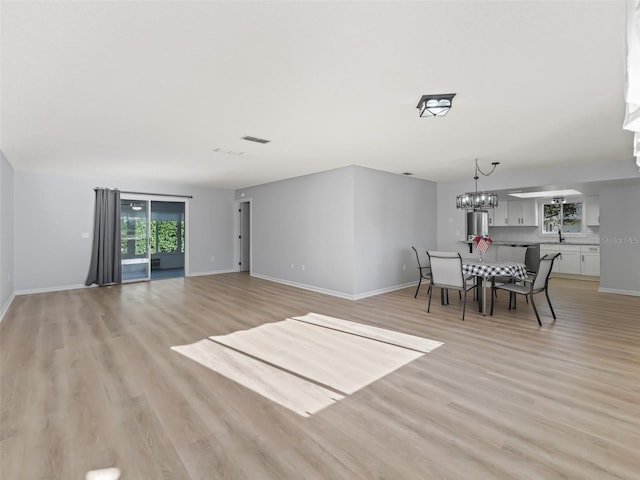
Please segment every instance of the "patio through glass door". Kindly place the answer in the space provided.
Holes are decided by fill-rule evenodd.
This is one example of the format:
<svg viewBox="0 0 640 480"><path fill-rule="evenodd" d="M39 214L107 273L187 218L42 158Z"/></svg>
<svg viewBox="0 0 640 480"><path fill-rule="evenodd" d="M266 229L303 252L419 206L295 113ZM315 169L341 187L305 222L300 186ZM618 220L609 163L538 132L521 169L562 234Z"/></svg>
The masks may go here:
<svg viewBox="0 0 640 480"><path fill-rule="evenodd" d="M150 278L151 265L150 256L150 202L146 200L121 199L121 240L122 262L122 282L145 280Z"/></svg>
<svg viewBox="0 0 640 480"><path fill-rule="evenodd" d="M165 197L122 196L121 201L121 240L122 262L122 281L124 282L185 276L186 252L187 201L170 201Z"/></svg>

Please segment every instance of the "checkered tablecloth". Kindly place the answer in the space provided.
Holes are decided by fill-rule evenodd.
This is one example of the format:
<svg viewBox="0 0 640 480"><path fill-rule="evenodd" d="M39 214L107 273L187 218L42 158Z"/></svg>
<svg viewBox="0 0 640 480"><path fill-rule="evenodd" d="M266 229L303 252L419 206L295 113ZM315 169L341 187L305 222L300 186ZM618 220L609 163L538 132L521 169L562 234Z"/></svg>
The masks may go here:
<svg viewBox="0 0 640 480"><path fill-rule="evenodd" d="M485 261L463 260L463 266L462 266L464 274L488 278L495 276L507 276L522 280L527 277L527 272L526 265L521 263L500 261Z"/></svg>

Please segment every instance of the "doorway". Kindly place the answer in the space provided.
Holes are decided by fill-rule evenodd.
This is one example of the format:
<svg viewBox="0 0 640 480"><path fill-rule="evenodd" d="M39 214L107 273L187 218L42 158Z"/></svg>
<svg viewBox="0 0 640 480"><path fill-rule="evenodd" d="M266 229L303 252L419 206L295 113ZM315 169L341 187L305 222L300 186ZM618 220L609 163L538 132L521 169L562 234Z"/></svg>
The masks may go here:
<svg viewBox="0 0 640 480"><path fill-rule="evenodd" d="M122 281L125 282L185 276L185 270L187 250L186 238L187 216L186 200L178 201L135 196L122 196L121 201L121 239L122 261Z"/></svg>
<svg viewBox="0 0 640 480"><path fill-rule="evenodd" d="M251 205L249 201L244 201L239 204L239 252L240 252L239 259L239 271L245 272L249 272L251 267L250 262L250 255L251 251L250 246L250 239L251 233L250 229L251 223L250 213L251 209Z"/></svg>

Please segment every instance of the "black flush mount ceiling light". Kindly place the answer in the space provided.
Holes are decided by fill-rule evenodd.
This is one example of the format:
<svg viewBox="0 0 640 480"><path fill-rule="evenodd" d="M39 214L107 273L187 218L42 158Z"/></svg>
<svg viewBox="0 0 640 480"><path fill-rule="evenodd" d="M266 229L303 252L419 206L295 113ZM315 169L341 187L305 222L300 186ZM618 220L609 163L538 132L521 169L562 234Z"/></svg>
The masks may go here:
<svg viewBox="0 0 640 480"><path fill-rule="evenodd" d="M452 99L457 94L447 94L425 95L422 96L417 106L419 110L420 117L430 116L437 117L443 117L448 113L452 105Z"/></svg>
<svg viewBox="0 0 640 480"><path fill-rule="evenodd" d="M475 183L475 192L470 192L459 195L456 198L456 207L459 209L474 210L483 210L489 208L495 208L498 204L498 198L495 193L487 192L478 192L477 182L479 178L478 173L487 176L491 175L499 164L499 162L492 162L492 169L487 173L481 171L478 165L478 161L476 158L475 163L475 173L474 177Z"/></svg>

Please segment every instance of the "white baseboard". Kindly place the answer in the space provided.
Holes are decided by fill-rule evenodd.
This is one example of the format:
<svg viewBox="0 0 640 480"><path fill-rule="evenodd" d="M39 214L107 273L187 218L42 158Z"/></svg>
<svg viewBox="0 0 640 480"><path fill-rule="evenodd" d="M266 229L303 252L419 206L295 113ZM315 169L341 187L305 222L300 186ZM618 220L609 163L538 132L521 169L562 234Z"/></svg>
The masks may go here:
<svg viewBox="0 0 640 480"><path fill-rule="evenodd" d="M409 282L409 283L388 287L381 289L366 292L354 295L354 300L357 300L390 292L410 287L415 287L417 284L417 282Z"/></svg>
<svg viewBox="0 0 640 480"><path fill-rule="evenodd" d="M235 273L239 270L233 269L227 269L223 270L220 270L201 272L190 273L186 276L190 277L201 276L213 275L231 273Z"/></svg>
<svg viewBox="0 0 640 480"><path fill-rule="evenodd" d="M606 288L600 287L597 292L603 293L607 293L624 295L635 296L640 296L640 291L625 290L617 289Z"/></svg>
<svg viewBox="0 0 640 480"><path fill-rule="evenodd" d="M72 285L49 287L44 287L32 289L22 290L16 291L14 295L22 295L42 293L46 293L60 291L80 289L89 288L94 288L93 286L89 287L83 284L78 285Z"/></svg>
<svg viewBox="0 0 640 480"><path fill-rule="evenodd" d="M5 314L8 310L12 302L15 297L15 293L12 293L5 304L5 305L2 306L2 310L0 312L0 323L4 317Z"/></svg>
<svg viewBox="0 0 640 480"><path fill-rule="evenodd" d="M299 288L350 300L357 300L405 288L416 285L416 282L409 283L357 294L350 294L314 286L291 281L277 278L255 273L251 273L251 276L257 278Z"/></svg>
<svg viewBox="0 0 640 480"><path fill-rule="evenodd" d="M303 289L325 294L337 297L346 299L353 300L353 295L347 294L346 293L322 288L282 279L255 273L251 273L250 276L257 278Z"/></svg>
<svg viewBox="0 0 640 480"><path fill-rule="evenodd" d="M567 279L580 280L596 282L600 281L600 276L591 276L575 274L571 274L552 272L550 278L560 278Z"/></svg>
<svg viewBox="0 0 640 480"><path fill-rule="evenodd" d="M80 289L87 288L97 288L97 285L87 286L83 284L78 285L70 285L50 287L45 287L32 289L20 290L15 292L15 295L21 295L53 292L60 291ZM235 272L235 270L232 269L228 270L221 270L205 272L190 273L188 276L201 276ZM125 285L128 283L123 283L119 285Z"/></svg>

